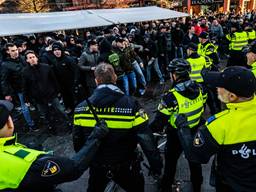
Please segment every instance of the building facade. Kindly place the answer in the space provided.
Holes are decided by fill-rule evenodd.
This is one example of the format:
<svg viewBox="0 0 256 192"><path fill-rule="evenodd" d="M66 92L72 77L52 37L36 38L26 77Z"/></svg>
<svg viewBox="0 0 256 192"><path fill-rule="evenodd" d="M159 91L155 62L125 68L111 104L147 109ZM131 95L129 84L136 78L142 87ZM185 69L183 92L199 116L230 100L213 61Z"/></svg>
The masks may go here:
<svg viewBox="0 0 256 192"><path fill-rule="evenodd" d="M226 13L232 10L230 9L237 11L235 12L240 12L251 11L256 9L256 0L186 0L187 2L187 9L190 14L195 13L193 12L198 12L198 10L201 10L202 6L207 6L212 8L210 9L217 11L225 13Z"/></svg>

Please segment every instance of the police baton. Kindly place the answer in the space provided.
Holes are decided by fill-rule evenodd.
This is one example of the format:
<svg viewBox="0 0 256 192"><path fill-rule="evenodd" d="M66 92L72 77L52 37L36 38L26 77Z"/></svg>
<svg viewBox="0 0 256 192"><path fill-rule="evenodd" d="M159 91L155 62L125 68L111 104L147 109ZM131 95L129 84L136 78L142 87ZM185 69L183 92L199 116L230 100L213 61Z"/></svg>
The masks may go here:
<svg viewBox="0 0 256 192"><path fill-rule="evenodd" d="M85 98L86 101L89 107L89 108L93 115L97 123L100 123L100 120L98 116L91 103L88 98Z"/></svg>

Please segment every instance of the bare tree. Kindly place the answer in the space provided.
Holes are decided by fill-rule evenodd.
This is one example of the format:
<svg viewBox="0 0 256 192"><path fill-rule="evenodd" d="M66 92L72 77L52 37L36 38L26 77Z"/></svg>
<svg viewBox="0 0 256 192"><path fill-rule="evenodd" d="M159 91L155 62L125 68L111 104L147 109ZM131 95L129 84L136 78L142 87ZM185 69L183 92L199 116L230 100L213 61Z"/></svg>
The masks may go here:
<svg viewBox="0 0 256 192"><path fill-rule="evenodd" d="M17 2L11 1L5 0L7 1L2 1L0 5L0 13L17 13L18 11L18 7L16 3Z"/></svg>
<svg viewBox="0 0 256 192"><path fill-rule="evenodd" d="M168 0L153 0L151 1L162 7L167 7L168 8L172 7L172 2L174 1Z"/></svg>
<svg viewBox="0 0 256 192"><path fill-rule="evenodd" d="M48 2L48 0L25 0L19 1L21 0L16 0L16 2L18 6L20 12L39 13L37 12L46 12L50 11L50 6Z"/></svg>
<svg viewBox="0 0 256 192"><path fill-rule="evenodd" d="M129 5L132 1L133 3L133 0L103 0L101 3L101 4L103 7L114 8L124 8L129 7Z"/></svg>

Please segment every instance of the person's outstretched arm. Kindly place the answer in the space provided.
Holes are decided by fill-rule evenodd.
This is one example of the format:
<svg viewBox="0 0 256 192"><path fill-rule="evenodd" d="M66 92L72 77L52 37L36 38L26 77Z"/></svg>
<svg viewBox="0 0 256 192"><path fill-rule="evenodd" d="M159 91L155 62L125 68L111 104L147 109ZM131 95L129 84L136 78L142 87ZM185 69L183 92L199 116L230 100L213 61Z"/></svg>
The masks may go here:
<svg viewBox="0 0 256 192"><path fill-rule="evenodd" d="M78 179L84 172L89 166L89 165L97 151L100 145L101 141L108 133L108 129L105 123L106 122L102 122L97 124L89 137L84 145L78 153L77 153L70 159L64 157L60 157L49 155L43 155L38 158L32 165L21 183L18 189L24 190L24 189L28 191L33 190L37 191L37 189L43 189L47 190L52 188L56 185L61 183L70 181Z"/></svg>

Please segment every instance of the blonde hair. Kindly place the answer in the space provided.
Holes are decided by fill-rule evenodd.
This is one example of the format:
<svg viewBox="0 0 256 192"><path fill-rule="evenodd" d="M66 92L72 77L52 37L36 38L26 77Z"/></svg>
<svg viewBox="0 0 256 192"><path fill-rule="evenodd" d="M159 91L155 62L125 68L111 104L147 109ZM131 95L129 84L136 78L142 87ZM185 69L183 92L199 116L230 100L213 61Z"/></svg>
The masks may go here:
<svg viewBox="0 0 256 192"><path fill-rule="evenodd" d="M109 64L105 63L100 63L96 68L94 74L97 81L101 83L115 83L116 81L116 76L113 66Z"/></svg>

